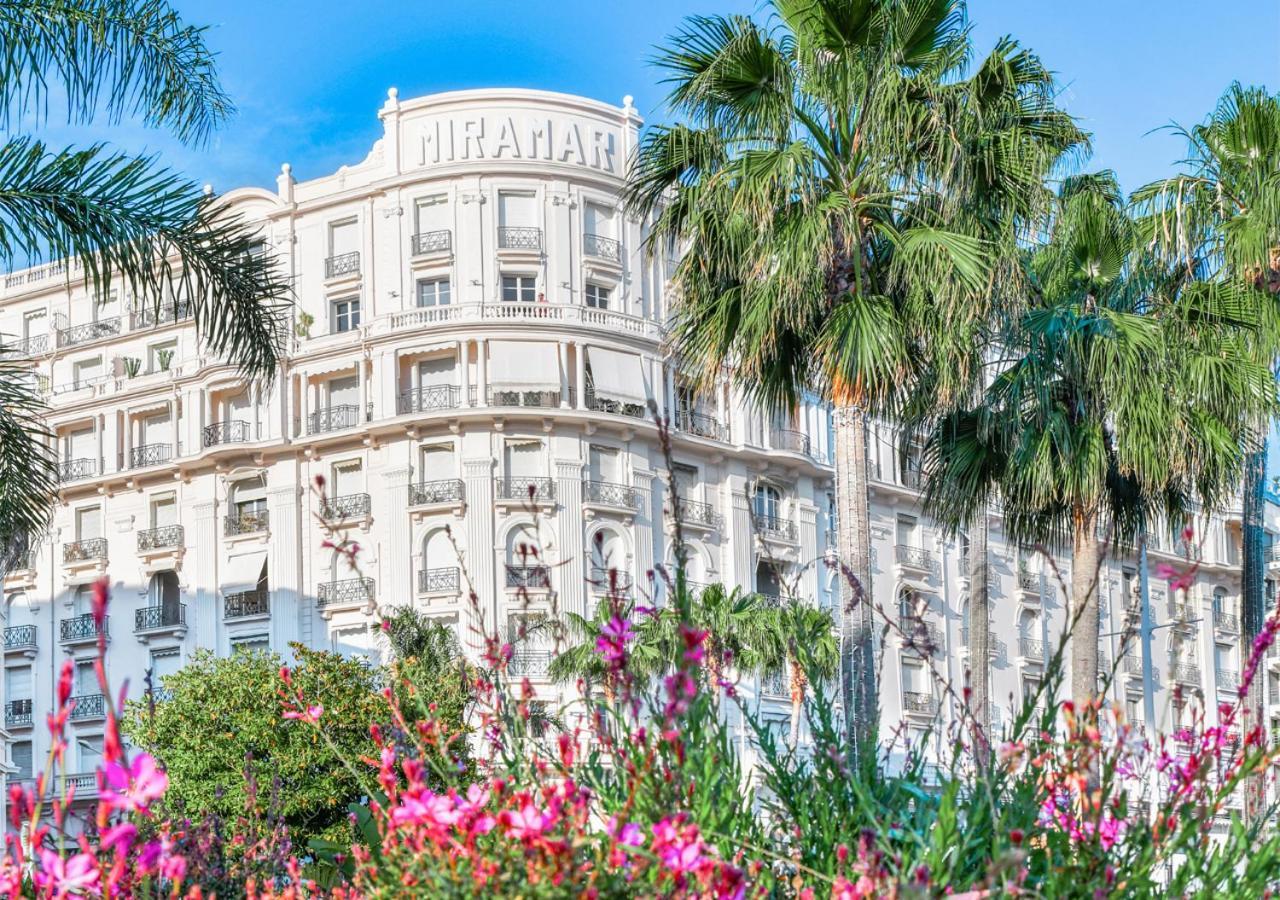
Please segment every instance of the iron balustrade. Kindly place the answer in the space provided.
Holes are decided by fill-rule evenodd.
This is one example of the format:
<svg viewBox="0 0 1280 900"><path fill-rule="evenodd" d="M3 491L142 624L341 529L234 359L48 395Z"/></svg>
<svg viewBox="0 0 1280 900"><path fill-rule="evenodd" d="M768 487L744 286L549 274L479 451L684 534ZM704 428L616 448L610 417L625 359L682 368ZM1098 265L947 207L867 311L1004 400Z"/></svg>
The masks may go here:
<svg viewBox="0 0 1280 900"><path fill-rule="evenodd" d="M451 232L446 229L419 233L412 236L412 251L414 255L418 255L439 252L446 252L451 250Z"/></svg>
<svg viewBox="0 0 1280 900"><path fill-rule="evenodd" d="M1132 654L1126 654L1123 658L1123 664L1124 670L1127 674L1139 676L1143 675L1143 667L1142 660L1139 656Z"/></svg>
<svg viewBox="0 0 1280 900"><path fill-rule="evenodd" d="M922 548L899 544L895 548L895 559L900 565L922 570L932 571L934 564L932 553Z"/></svg>
<svg viewBox="0 0 1280 900"><path fill-rule="evenodd" d="M561 395L559 391L526 391L496 388L490 388L488 392L488 401L491 406L500 406L534 408L559 408L561 401Z"/></svg>
<svg viewBox="0 0 1280 900"><path fill-rule="evenodd" d="M4 645L6 650L13 650L36 646L36 625L30 625L9 626L4 629Z"/></svg>
<svg viewBox="0 0 1280 900"><path fill-rule="evenodd" d="M764 673L761 677L761 688L763 693L778 696L785 696L789 694L788 679L785 672L781 669L775 669Z"/></svg>
<svg viewBox="0 0 1280 900"><path fill-rule="evenodd" d="M310 414L308 418L308 434L324 433L354 427L360 423L360 411L359 406L352 404L342 404L318 411Z"/></svg>
<svg viewBox="0 0 1280 900"><path fill-rule="evenodd" d="M447 479L445 480L423 481L409 486L409 505L414 506L441 503L457 503L465 500L465 489L464 482L459 479Z"/></svg>
<svg viewBox="0 0 1280 900"><path fill-rule="evenodd" d="M369 515L371 511L371 499L369 494L362 493L335 497L325 497L321 502L320 514L322 518L329 520L337 520L360 517Z"/></svg>
<svg viewBox="0 0 1280 900"><path fill-rule="evenodd" d="M348 274L358 274L360 270L360 255L359 251L354 251L329 257L325 261L325 278L333 278Z"/></svg>
<svg viewBox="0 0 1280 900"><path fill-rule="evenodd" d="M620 508L633 509L638 509L640 504L639 494L635 488L627 485L598 481L587 481L584 485L584 499L589 502Z"/></svg>
<svg viewBox="0 0 1280 900"><path fill-rule="evenodd" d="M143 328L157 326L187 319L193 315L193 305L187 301L163 304L158 309L153 306L146 306L135 310L132 314L132 328Z"/></svg>
<svg viewBox="0 0 1280 900"><path fill-rule="evenodd" d="M937 626L921 617L912 615L900 620L900 626L904 635L903 649L919 656L929 656L935 654L942 648L943 640L942 632Z"/></svg>
<svg viewBox="0 0 1280 900"><path fill-rule="evenodd" d="M430 385L404 391L398 397L398 413L402 414L459 408L460 402L460 388L453 385Z"/></svg>
<svg viewBox="0 0 1280 900"><path fill-rule="evenodd" d="M782 429L774 431L772 443L776 449L799 453L806 456L812 456L810 439L806 434L793 430Z"/></svg>
<svg viewBox="0 0 1280 900"><path fill-rule="evenodd" d="M498 231L498 249L510 249L538 251L542 249L542 232L540 228L534 227L510 226L499 226Z"/></svg>
<svg viewBox="0 0 1280 900"><path fill-rule="evenodd" d="M26 356L33 356L45 354L49 351L49 334L31 336L24 339L20 342L21 352Z"/></svg>
<svg viewBox="0 0 1280 900"><path fill-rule="evenodd" d="M226 516L224 523L224 535L229 537L266 531L269 529L269 515L267 509L252 511L242 511Z"/></svg>
<svg viewBox="0 0 1280 900"><path fill-rule="evenodd" d="M206 426L202 430L202 443L205 448L226 444L246 442L250 440L250 427L248 422L240 420L230 420L221 422L216 422Z"/></svg>
<svg viewBox="0 0 1280 900"><path fill-rule="evenodd" d="M1006 645L998 639L994 631L989 631L988 636L989 658L993 660L1000 659L1003 655ZM961 644L967 651L972 647L969 638L970 633L967 625L963 625L961 631Z"/></svg>
<svg viewBox="0 0 1280 900"><path fill-rule="evenodd" d="M781 608L783 604L783 598L780 594L768 592L756 591L755 595L763 606L773 609Z"/></svg>
<svg viewBox="0 0 1280 900"><path fill-rule="evenodd" d="M555 483L553 479L546 477L509 476L495 480L495 491L497 499L510 501L549 502L555 499Z"/></svg>
<svg viewBox="0 0 1280 900"><path fill-rule="evenodd" d="M1021 590L1031 592L1038 592L1041 584L1041 577L1040 573L1021 569L1018 572L1018 585Z"/></svg>
<svg viewBox="0 0 1280 900"><path fill-rule="evenodd" d="M1020 638L1019 642L1020 654L1024 658L1036 660L1042 660L1044 657L1045 649L1043 641L1029 638Z"/></svg>
<svg viewBox="0 0 1280 900"><path fill-rule="evenodd" d="M97 474L97 460L86 458L60 460L57 469L58 482L64 483L94 476Z"/></svg>
<svg viewBox="0 0 1280 900"><path fill-rule="evenodd" d="M69 347L109 337L117 336L120 332L120 320L118 316L94 322L86 323L58 331L58 346Z"/></svg>
<svg viewBox="0 0 1280 900"><path fill-rule="evenodd" d="M83 641L93 639L108 633L109 617L104 616L100 625L92 613L88 613L60 620L60 637L63 642Z"/></svg>
<svg viewBox="0 0 1280 900"><path fill-rule="evenodd" d="M141 608L135 611L135 632L139 633L157 630L185 627L186 623L186 605L181 603L174 606L150 606Z"/></svg>
<svg viewBox="0 0 1280 900"><path fill-rule="evenodd" d="M102 693L73 696L70 699L71 707L70 720L99 719L105 717L105 698Z"/></svg>
<svg viewBox="0 0 1280 900"><path fill-rule="evenodd" d="M321 607L339 604L362 603L372 603L375 595L375 581L371 578L355 578L318 584L317 597L317 605Z"/></svg>
<svg viewBox="0 0 1280 900"><path fill-rule="evenodd" d="M172 458L173 448L171 444L144 444L130 449L129 456L129 468L133 469L159 465L167 462Z"/></svg>
<svg viewBox="0 0 1280 900"><path fill-rule="evenodd" d="M173 524L137 532L137 548L139 552L144 552L177 548L184 545L184 526L177 524Z"/></svg>
<svg viewBox="0 0 1280 900"><path fill-rule="evenodd" d="M642 404L628 403L598 396L592 391L588 391L586 397L586 407L591 410L610 414L643 419L648 417L647 408Z"/></svg>
<svg viewBox="0 0 1280 900"><path fill-rule="evenodd" d="M718 530L723 530L723 520L712 504L681 499L678 506L682 524L690 524Z"/></svg>
<svg viewBox="0 0 1280 900"><path fill-rule="evenodd" d="M5 705L5 725L9 727L30 727L33 723L33 700L28 698L7 701Z"/></svg>
<svg viewBox="0 0 1280 900"><path fill-rule="evenodd" d="M1200 671L1198 666L1186 664L1175 664L1170 664L1170 675L1173 680L1179 682L1198 685L1200 682Z"/></svg>
<svg viewBox="0 0 1280 900"><path fill-rule="evenodd" d="M592 566L589 573L588 582L596 593L616 591L621 594L629 593L634 585L634 580L631 574L615 567Z"/></svg>
<svg viewBox="0 0 1280 900"><path fill-rule="evenodd" d="M513 650L508 669L511 674L525 676L545 676L549 670L552 654L551 650L518 648Z"/></svg>
<svg viewBox="0 0 1280 900"><path fill-rule="evenodd" d="M675 426L678 431L688 434L722 442L729 442L729 429L727 424L710 415L695 412L685 409L678 409L675 418Z"/></svg>
<svg viewBox="0 0 1280 900"><path fill-rule="evenodd" d="M441 567L437 568L418 570L418 592L423 593L459 593L461 583L459 567Z"/></svg>
<svg viewBox="0 0 1280 900"><path fill-rule="evenodd" d="M507 565L506 570L506 587L514 589L550 589L550 570L545 566L519 566Z"/></svg>
<svg viewBox="0 0 1280 900"><path fill-rule="evenodd" d="M1213 617L1215 627L1220 630L1234 633L1239 631L1239 619L1235 614L1222 610L1214 610Z"/></svg>
<svg viewBox="0 0 1280 900"><path fill-rule="evenodd" d="M1217 689L1221 691L1233 691L1239 688L1240 681L1238 671L1225 669L1217 669L1215 672Z"/></svg>
<svg viewBox="0 0 1280 900"><path fill-rule="evenodd" d="M63 545L63 563L69 563L92 560L99 560L107 558L108 543L106 538L94 538L70 542Z"/></svg>
<svg viewBox="0 0 1280 900"><path fill-rule="evenodd" d="M797 541L797 529L794 523L775 515L765 515L757 514L753 516L757 532L765 536L779 539L793 543Z"/></svg>
<svg viewBox="0 0 1280 900"><path fill-rule="evenodd" d="M270 615L269 591L257 589L247 591L232 593L224 596L224 619L231 619Z"/></svg>
<svg viewBox="0 0 1280 900"><path fill-rule="evenodd" d="M599 235L589 233L584 235L584 254L590 256L615 262L620 262L622 255L622 246L620 241Z"/></svg>
<svg viewBox="0 0 1280 900"><path fill-rule="evenodd" d="M932 715L938 713L939 703L936 697L928 693L907 691L902 693L904 711L915 713L922 713Z"/></svg>

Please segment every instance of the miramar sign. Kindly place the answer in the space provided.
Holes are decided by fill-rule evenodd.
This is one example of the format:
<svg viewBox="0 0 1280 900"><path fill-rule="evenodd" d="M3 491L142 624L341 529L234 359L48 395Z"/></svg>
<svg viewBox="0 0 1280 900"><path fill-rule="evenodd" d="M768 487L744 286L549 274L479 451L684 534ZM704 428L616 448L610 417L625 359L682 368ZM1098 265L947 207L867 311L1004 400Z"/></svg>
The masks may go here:
<svg viewBox="0 0 1280 900"><path fill-rule="evenodd" d="M406 124L408 159L420 166L475 160L521 160L555 162L580 166L617 174L617 129L607 124L576 117L521 116L493 113L450 117L440 116Z"/></svg>

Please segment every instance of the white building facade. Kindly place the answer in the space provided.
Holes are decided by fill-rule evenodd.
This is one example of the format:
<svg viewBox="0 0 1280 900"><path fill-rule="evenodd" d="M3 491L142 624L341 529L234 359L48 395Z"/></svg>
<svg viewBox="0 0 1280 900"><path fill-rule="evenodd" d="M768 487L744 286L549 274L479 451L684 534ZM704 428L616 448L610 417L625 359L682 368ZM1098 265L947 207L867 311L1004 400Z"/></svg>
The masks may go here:
<svg viewBox="0 0 1280 900"><path fill-rule="evenodd" d="M102 704L91 666L97 636L88 604L91 583L109 578L108 672L140 690L148 671L157 685L197 649L268 648L288 657L290 642L380 658L379 610L410 603L452 625L473 652L477 627L515 633L522 617L593 610L615 569L635 596L662 596L661 569L673 566L670 490L680 494L691 578L832 605L830 440L827 409L812 401L787 418L759 415L728 380L701 395L687 386L663 345L672 261L646 244L647 230L619 201L641 121L633 108L533 90L455 92L401 102L393 90L379 113L384 133L363 162L302 183L284 166L276 190L238 189L224 198L261 231L297 288L294 333L287 362L270 385L245 385L231 368L205 354L183 309L156 316L118 295L99 305L61 264L10 274L0 293L0 331L21 340L47 393L63 478L53 524L5 572L4 736L12 778L29 778L49 749L44 723L63 659L77 660L77 697L66 773L90 797L102 744ZM905 720L914 736L951 714L934 673L963 681L966 551L920 515L912 460L898 461L891 429L875 427L872 458L873 594L890 616L930 635L931 655L892 636L884 642L881 694L886 733ZM1161 624L1151 650L1159 710L1169 709L1173 683L1225 698L1239 676L1239 520L1237 514L1209 521L1200 581L1191 597L1173 598L1152 580L1151 610ZM1002 540L998 513L992 519L993 680L997 723L1038 677L1066 618L1065 602L1039 560ZM1112 691L1142 721L1142 666L1119 654L1119 635L1133 610L1136 564L1116 559L1103 577L1104 655L1119 668ZM554 648L541 639L518 642L513 664L555 708L564 693L544 678ZM745 685L742 693L782 731L787 728L786 684ZM360 546L357 571L323 547L323 518L340 523ZM669 454L647 407L652 403L672 424ZM1153 540L1152 558L1174 558L1174 542ZM467 602L468 579L481 601L478 617ZM312 485L325 479L325 509Z"/></svg>

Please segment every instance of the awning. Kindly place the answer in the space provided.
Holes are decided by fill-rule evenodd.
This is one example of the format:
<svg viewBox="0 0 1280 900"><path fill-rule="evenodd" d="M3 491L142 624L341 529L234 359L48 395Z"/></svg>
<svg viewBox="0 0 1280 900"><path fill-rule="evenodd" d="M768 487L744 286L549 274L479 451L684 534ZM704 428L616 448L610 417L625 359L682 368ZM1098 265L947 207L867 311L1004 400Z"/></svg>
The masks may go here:
<svg viewBox="0 0 1280 900"><path fill-rule="evenodd" d="M554 344L538 342L500 341L490 340L489 345L489 364L488 375L489 383L496 387L512 387L533 391L560 391L561 379L558 353Z"/></svg>
<svg viewBox="0 0 1280 900"><path fill-rule="evenodd" d="M250 553L229 558L227 568L223 578L221 590L224 595L234 594L257 589L267 560L266 550L261 552Z"/></svg>
<svg viewBox="0 0 1280 900"><path fill-rule="evenodd" d="M645 405L648 399L647 380L644 376L640 358L635 354L615 351L598 347L588 347L587 352L591 370L593 387L596 396L626 404Z"/></svg>

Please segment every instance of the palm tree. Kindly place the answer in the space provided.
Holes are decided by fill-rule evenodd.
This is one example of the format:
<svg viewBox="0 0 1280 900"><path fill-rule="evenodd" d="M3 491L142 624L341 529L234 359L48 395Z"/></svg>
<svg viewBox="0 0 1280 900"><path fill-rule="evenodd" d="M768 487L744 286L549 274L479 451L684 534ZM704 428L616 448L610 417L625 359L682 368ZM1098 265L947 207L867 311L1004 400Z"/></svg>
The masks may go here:
<svg viewBox="0 0 1280 900"><path fill-rule="evenodd" d="M713 696L719 698L725 677L731 669L741 674L758 674L766 663L770 629L776 623L771 608L759 594L747 593L739 587L729 589L720 582L704 586L696 595L691 594L683 615L679 603L664 607L653 619L653 642L658 648L665 666L675 668L687 650L682 628L686 627L707 633L702 645L707 676Z"/></svg>
<svg viewBox="0 0 1280 900"><path fill-rule="evenodd" d="M590 618L571 612L565 614L564 623L553 626L564 631L567 645L556 654L549 664L548 675L552 680L563 683L585 682L588 686L600 684L607 704L613 704L616 686L597 643L606 626L615 615L631 620L634 610L629 602L624 605L615 604L611 598L598 604ZM647 617L631 623L637 638L629 645L628 673L639 682L646 683L665 668L666 661L658 644L651 618Z"/></svg>
<svg viewBox="0 0 1280 900"><path fill-rule="evenodd" d="M6 135L0 147L0 266L7 268L43 259L65 263L66 278L82 280L93 296L104 300L113 284L159 313L162 304L191 309L202 340L211 353L229 358L248 377L271 377L284 351L285 310L290 291L271 254L250 253L257 236L196 184L164 168L152 157L127 155L99 143L83 149L51 148L21 130L45 122L51 101L65 105L68 119L81 124L101 120L113 125L130 116L152 127L166 128L184 142L200 146L234 110L220 85L202 30L186 25L164 0L10 0L0 14L0 103ZM43 529L56 485L51 442L40 418L44 407L19 346L0 347L0 540L16 542Z"/></svg>
<svg viewBox="0 0 1280 900"><path fill-rule="evenodd" d="M829 612L806 603L793 601L770 609L770 622L766 629L766 642L759 653L765 674L772 675L784 670L788 673L791 710L789 745L793 750L798 744L802 707L808 686L813 680L826 681L834 679L839 671L839 648L833 621Z"/></svg>
<svg viewBox="0 0 1280 900"><path fill-rule="evenodd" d="M1253 295L1252 302L1275 302L1280 295L1280 95L1234 83L1227 89L1207 121L1191 129L1174 128L1189 144L1183 172L1139 189L1132 197L1142 233L1171 264L1182 267L1193 279ZM1257 422L1257 445L1246 460L1243 499L1242 646L1248 654L1266 619L1264 540L1263 521L1268 422ZM1246 702L1255 722L1264 721L1262 683L1256 678L1250 685ZM1252 815L1261 810L1260 782L1247 791ZM1274 358L1280 351L1274 332L1265 350Z"/></svg>
<svg viewBox="0 0 1280 900"><path fill-rule="evenodd" d="M1034 55L1005 40L969 74L965 70L971 49L964 0L774 0L768 26L740 16L691 18L656 59L671 86L670 106L687 123L650 129L640 145L629 199L635 208L656 213L653 241L688 248L673 278L678 301L672 339L678 357L708 386L727 363L744 389L765 408L791 410L806 390L817 388L833 401L839 560L844 571L840 609L841 695L850 737L874 739L876 699L867 494L867 416L891 411L901 391L926 370L939 403L968 395L980 326L996 303L1018 235L1009 226L1029 219L1041 197L1043 176L1069 149L1084 146L1085 136L1055 105L1054 79Z"/></svg>
<svg viewBox="0 0 1280 900"><path fill-rule="evenodd" d="M1238 474L1250 425L1275 407L1274 391L1266 361L1252 348L1252 337L1264 323L1267 311L1226 292L1191 283L1141 252L1133 222L1126 216L1113 174L1069 178L1063 185L1047 243L1031 252L1027 265L1033 289L1028 310L1009 319L994 352L994 374L979 403L941 418L929 436L925 449L926 509L947 527L958 528L998 495L1004 503L1006 531L1013 540L1071 544L1072 697L1082 707L1096 695L1098 646L1098 576L1102 534L1129 543L1156 520L1180 521L1198 500L1209 509L1220 503Z"/></svg>

